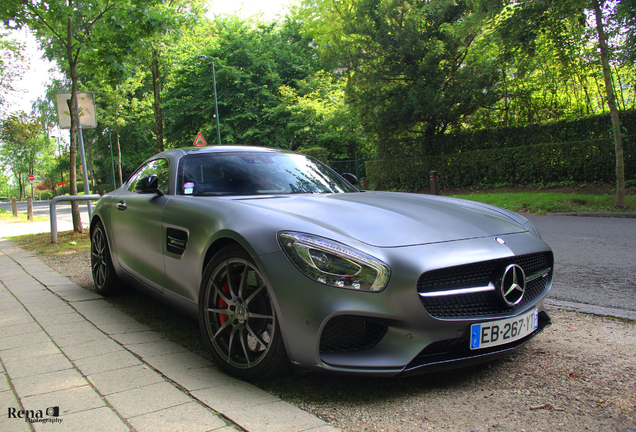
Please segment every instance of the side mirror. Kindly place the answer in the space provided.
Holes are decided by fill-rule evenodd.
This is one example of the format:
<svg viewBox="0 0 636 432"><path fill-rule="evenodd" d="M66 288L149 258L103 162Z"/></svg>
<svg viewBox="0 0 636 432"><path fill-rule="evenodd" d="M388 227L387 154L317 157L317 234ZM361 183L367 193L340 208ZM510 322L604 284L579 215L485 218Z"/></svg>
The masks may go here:
<svg viewBox="0 0 636 432"><path fill-rule="evenodd" d="M351 185L356 186L358 183L357 177L353 174L349 173L343 173L342 176L345 180L351 184Z"/></svg>
<svg viewBox="0 0 636 432"><path fill-rule="evenodd" d="M160 196L165 194L158 188L159 182L158 176L156 174L152 174L148 176L141 178L137 183L135 187L135 192L143 194L156 194Z"/></svg>

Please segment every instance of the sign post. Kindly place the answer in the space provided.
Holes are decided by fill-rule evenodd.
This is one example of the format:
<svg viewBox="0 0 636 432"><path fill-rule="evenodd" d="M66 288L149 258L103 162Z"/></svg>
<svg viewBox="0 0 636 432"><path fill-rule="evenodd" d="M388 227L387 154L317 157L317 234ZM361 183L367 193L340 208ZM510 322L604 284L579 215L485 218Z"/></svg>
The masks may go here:
<svg viewBox="0 0 636 432"><path fill-rule="evenodd" d="M90 195L90 185L88 181L88 173L84 148L82 128L96 128L97 125L95 107L94 96L92 92L78 92L76 109L78 110L80 120L78 126L80 145L79 145L82 162L83 171L84 189L86 195ZM57 93L56 98L59 127L62 129L70 129L71 125L70 111L70 105L71 93ZM89 221L92 217L92 213L91 202L87 200L87 206ZM64 110L68 107L68 111Z"/></svg>
<svg viewBox="0 0 636 432"><path fill-rule="evenodd" d="M31 194L32 200L34 195L33 185L35 180L35 176L32 174L31 173L28 177L29 180L31 184Z"/></svg>

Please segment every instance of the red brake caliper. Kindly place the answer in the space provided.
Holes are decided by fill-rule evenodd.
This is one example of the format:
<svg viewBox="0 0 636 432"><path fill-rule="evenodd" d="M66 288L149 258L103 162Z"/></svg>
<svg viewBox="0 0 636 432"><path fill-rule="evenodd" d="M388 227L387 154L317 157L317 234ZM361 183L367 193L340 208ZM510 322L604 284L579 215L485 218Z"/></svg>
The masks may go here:
<svg viewBox="0 0 636 432"><path fill-rule="evenodd" d="M219 294L218 299L218 309L224 309L228 307L228 305L223 299ZM229 318L227 314L219 314L219 320L221 327L227 322ZM230 292L227 280L220 289L229 296ZM224 331L229 335L232 331L228 328Z"/></svg>

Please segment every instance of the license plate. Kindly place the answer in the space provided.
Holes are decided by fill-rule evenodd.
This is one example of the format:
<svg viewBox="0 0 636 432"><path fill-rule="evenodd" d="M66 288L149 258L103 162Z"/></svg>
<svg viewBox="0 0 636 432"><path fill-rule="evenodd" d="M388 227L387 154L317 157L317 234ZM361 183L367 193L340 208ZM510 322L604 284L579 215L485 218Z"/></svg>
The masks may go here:
<svg viewBox="0 0 636 432"><path fill-rule="evenodd" d="M525 314L512 318L471 325L471 338L470 349L481 349L506 344L521 339L535 331L538 327L538 309L534 308Z"/></svg>

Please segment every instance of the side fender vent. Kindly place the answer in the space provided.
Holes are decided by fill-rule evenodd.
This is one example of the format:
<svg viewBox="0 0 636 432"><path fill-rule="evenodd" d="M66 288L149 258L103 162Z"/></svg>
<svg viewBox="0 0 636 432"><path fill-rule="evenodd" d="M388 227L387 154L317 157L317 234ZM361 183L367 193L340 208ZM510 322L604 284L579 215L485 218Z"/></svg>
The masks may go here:
<svg viewBox="0 0 636 432"><path fill-rule="evenodd" d="M184 253L187 245L188 238L188 234L186 231L173 228L167 228L167 251L174 254L181 255Z"/></svg>

